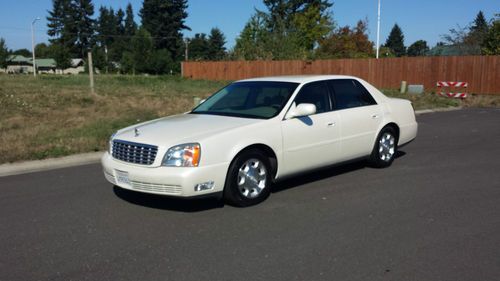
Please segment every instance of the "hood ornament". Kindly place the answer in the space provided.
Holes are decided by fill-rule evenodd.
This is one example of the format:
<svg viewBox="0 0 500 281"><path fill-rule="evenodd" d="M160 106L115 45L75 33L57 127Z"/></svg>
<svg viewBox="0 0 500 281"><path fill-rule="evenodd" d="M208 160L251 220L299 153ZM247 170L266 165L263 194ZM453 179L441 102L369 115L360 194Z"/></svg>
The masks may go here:
<svg viewBox="0 0 500 281"><path fill-rule="evenodd" d="M135 137L138 137L140 134L139 129L137 128L134 129Z"/></svg>

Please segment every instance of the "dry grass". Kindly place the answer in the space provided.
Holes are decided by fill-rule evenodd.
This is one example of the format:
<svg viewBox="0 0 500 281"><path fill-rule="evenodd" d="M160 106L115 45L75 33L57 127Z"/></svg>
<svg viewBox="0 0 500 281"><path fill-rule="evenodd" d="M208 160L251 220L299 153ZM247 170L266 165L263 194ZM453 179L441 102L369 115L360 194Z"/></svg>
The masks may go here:
<svg viewBox="0 0 500 281"><path fill-rule="evenodd" d="M189 81L173 77L98 76L96 80L96 90L98 96L89 95L87 76L46 76L35 79L29 76L14 76L0 75L0 163L60 156L84 152L97 151L105 149L109 135L119 128L142 121L189 110L193 104L193 96L205 97L224 85L224 82Z"/></svg>
<svg viewBox="0 0 500 281"><path fill-rule="evenodd" d="M25 76L0 75L0 163L62 156L77 153L105 150L110 135L118 129L134 123L159 117L187 111L193 106L193 96L204 98L226 84L226 82L198 81L186 80L176 77L163 76L159 77L129 76L108 76L102 75L96 77L96 88L97 96L90 95L88 85L88 77L84 75L74 76L44 76L36 78ZM500 96L474 96L464 101L443 98L430 94L419 96L402 95L393 90L384 90L390 96L411 99L416 109L461 106L500 106Z"/></svg>

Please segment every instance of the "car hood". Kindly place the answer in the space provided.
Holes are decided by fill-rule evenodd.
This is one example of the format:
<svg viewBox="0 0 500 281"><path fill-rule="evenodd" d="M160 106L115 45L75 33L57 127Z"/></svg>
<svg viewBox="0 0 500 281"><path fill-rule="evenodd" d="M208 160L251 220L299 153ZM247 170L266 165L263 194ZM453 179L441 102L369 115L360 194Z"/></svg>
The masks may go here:
<svg viewBox="0 0 500 281"><path fill-rule="evenodd" d="M233 117L202 114L181 114L158 119L128 127L118 131L114 138L131 142L142 143L160 146L169 146L191 142L200 142L204 137L208 137L220 132L264 121L261 119L254 119Z"/></svg>

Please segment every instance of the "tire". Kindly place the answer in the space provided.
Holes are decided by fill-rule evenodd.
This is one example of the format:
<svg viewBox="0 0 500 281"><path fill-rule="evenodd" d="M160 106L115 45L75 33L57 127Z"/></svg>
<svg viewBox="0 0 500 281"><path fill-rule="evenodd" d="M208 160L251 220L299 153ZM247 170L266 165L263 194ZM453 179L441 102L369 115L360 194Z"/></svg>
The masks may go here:
<svg viewBox="0 0 500 281"><path fill-rule="evenodd" d="M272 183L271 172L271 167L267 156L258 150L249 150L243 152L234 159L230 166L226 179L224 191L224 198L227 203L234 206L245 207L260 203L269 197Z"/></svg>
<svg viewBox="0 0 500 281"><path fill-rule="evenodd" d="M389 167L393 162L397 152L397 146L398 140L396 132L392 127L384 127L380 132L377 138L373 149L368 161L371 166L378 168L382 168Z"/></svg>

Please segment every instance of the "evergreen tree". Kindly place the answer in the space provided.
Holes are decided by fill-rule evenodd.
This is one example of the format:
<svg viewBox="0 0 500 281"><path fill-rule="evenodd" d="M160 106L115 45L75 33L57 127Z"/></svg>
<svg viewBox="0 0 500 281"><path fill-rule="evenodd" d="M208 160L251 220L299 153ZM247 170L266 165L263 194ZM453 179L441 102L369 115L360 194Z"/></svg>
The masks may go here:
<svg viewBox="0 0 500 281"><path fill-rule="evenodd" d="M493 21L489 30L484 39L482 46L482 53L486 55L500 55L500 14L497 14L495 19Z"/></svg>
<svg viewBox="0 0 500 281"><path fill-rule="evenodd" d="M209 43L205 33L197 33L194 37L189 40L189 59L192 60L208 60Z"/></svg>
<svg viewBox="0 0 500 281"><path fill-rule="evenodd" d="M424 56L429 52L429 48L426 41L422 40L418 40L408 47L407 54L408 52L408 56L413 56L411 57L420 56Z"/></svg>
<svg viewBox="0 0 500 281"><path fill-rule="evenodd" d="M184 23L188 15L186 11L188 6L187 0L144 0L142 9L140 10L140 14L142 21L142 25L151 35L154 39L155 45L157 49L166 49L170 52L172 59L177 61L181 59L182 55L181 51L183 47L183 41L182 30L192 30Z"/></svg>
<svg viewBox="0 0 500 281"><path fill-rule="evenodd" d="M207 58L214 61L221 60L225 57L226 53L226 47L225 49L226 40L224 35L220 29L216 28L212 28L210 32L210 34L208 38L208 51Z"/></svg>
<svg viewBox="0 0 500 281"><path fill-rule="evenodd" d="M52 0L52 10L47 12L50 14L47 17L48 34L50 38L49 40L54 47L54 58L56 62L56 66L61 69L67 68L70 64L71 53L74 42L74 34L76 34L75 25L69 16L71 8L71 0Z"/></svg>
<svg viewBox="0 0 500 281"><path fill-rule="evenodd" d="M87 53L91 48L94 34L94 20L91 18L94 14L94 5L92 4L92 0L75 0L72 2L71 15L73 21L76 26L76 39L75 43L77 50L77 55L82 58L85 58Z"/></svg>
<svg viewBox="0 0 500 281"><path fill-rule="evenodd" d="M486 33L488 32L488 24L486 20L482 11L479 11L470 29L471 32Z"/></svg>
<svg viewBox="0 0 500 281"><path fill-rule="evenodd" d="M137 25L134 20L134 15L133 11L132 6L129 2L126 8L126 13L124 23L124 35L127 36L133 36L135 33L137 29Z"/></svg>
<svg viewBox="0 0 500 281"><path fill-rule="evenodd" d="M385 46L391 49L397 57L405 56L406 52L406 48L404 44L404 36L402 31L398 24L395 24L391 31L389 36L386 41Z"/></svg>
<svg viewBox="0 0 500 281"><path fill-rule="evenodd" d="M9 55L9 51L6 45L5 40L4 38L0 38L0 68L6 68Z"/></svg>
<svg viewBox="0 0 500 281"><path fill-rule="evenodd" d="M132 48L131 57L133 62L132 69L133 73L139 72L140 73L147 73L149 72L152 59L154 46L153 41L151 35L145 28L141 27L137 31L135 35L132 40Z"/></svg>

